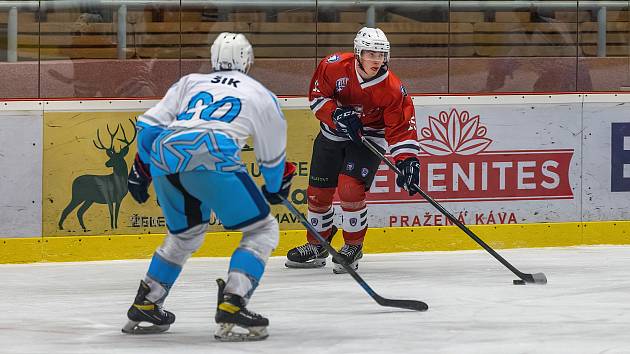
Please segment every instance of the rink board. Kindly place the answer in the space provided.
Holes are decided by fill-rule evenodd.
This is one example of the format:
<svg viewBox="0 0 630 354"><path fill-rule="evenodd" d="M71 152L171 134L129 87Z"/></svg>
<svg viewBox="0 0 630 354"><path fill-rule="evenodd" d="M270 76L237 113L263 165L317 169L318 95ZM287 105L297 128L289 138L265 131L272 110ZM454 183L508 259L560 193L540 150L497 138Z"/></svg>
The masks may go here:
<svg viewBox="0 0 630 354"><path fill-rule="evenodd" d="M42 176L42 111L37 103L31 104L26 103L20 111L6 111L0 110L0 235L15 237L32 237L42 235L41 211Z"/></svg>
<svg viewBox="0 0 630 354"><path fill-rule="evenodd" d="M422 149L420 186L462 222L484 232L482 238L497 248L629 243L624 220L629 220L628 195L630 188L630 116L627 112L630 94L596 94L441 96L415 96L416 122ZM0 204L7 212L0 213L1 263L13 262L140 258L148 257L160 242L164 231L164 219L154 198L144 205L138 205L127 195L123 196L116 216L116 204L94 202L87 206L83 217L85 231L80 225L77 213L79 206L72 207L71 200L86 201L107 178L123 180L135 153L135 142L125 150L123 140L133 140L133 125L138 115L154 104L156 100L9 101L0 107L0 123L4 139L19 147L4 151L0 158L11 168L2 172L2 196ZM368 193L370 231L366 243L366 252L469 249L478 247L425 201L408 195L395 185L395 176L383 163ZM281 104L289 126L287 157L298 164L298 174L295 178L290 199L301 211L306 212L306 190L312 143L319 129L305 98L282 98ZM207 241L199 256L229 255L239 239L236 233L224 233L219 220L212 218ZM281 206L273 206L272 213L278 220L283 233L277 255L304 241L303 226ZM242 153L246 167L258 184L263 183L250 145ZM77 177L92 181L86 188L72 188ZM114 164L105 148L111 143L119 159ZM115 191L125 186L112 183L106 187Z"/></svg>
<svg viewBox="0 0 630 354"><path fill-rule="evenodd" d="M93 261L100 260L150 258L155 250L161 244L164 235L148 235L85 236L30 238L7 238L0 240L0 263L60 262L71 261ZM492 225L474 225L469 228L485 242L495 249L609 244L614 245L630 244L630 221L607 222ZM416 227L370 228L365 240L365 253L469 250L480 249L480 246L455 226L443 227ZM207 234L204 244L193 256L198 257L229 257L240 241L241 232L217 232ZM305 241L305 231L299 230L280 231L280 240L278 248L274 251L273 256L285 256L288 250ZM332 244L338 249L342 246L342 239L337 236Z"/></svg>

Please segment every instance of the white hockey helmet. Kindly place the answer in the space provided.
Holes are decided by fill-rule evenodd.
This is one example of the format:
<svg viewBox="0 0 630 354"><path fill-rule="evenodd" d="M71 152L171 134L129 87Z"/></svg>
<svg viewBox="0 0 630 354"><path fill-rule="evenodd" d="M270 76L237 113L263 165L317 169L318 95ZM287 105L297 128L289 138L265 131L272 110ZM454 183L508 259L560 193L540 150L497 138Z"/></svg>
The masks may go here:
<svg viewBox="0 0 630 354"><path fill-rule="evenodd" d="M254 61L254 56L252 46L243 34L238 33L222 32L215 40L211 47L211 62L214 70L218 71L225 70L236 70L247 73Z"/></svg>
<svg viewBox="0 0 630 354"><path fill-rule="evenodd" d="M360 57L363 50L368 50L385 53L385 62L388 62L390 51L390 44L386 36L382 30L378 28L363 27L357 34L354 40L354 52L357 57Z"/></svg>

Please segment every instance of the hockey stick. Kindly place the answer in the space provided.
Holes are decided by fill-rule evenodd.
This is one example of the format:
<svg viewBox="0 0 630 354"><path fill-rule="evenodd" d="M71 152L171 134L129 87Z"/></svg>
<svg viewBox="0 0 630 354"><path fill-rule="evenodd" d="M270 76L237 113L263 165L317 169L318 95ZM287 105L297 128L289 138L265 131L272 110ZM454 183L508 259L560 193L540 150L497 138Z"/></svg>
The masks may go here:
<svg viewBox="0 0 630 354"><path fill-rule="evenodd" d="M521 279L524 283L532 283L542 285L547 284L547 277L542 273L528 274L520 271L506 260L493 249L477 236L467 227L456 218L441 205L424 192L418 185L412 185L416 192L417 192L432 205L448 218L452 223L456 225L470 237L488 252L496 259ZM361 137L363 145L364 145L383 161L398 175L402 175L401 171L388 159L368 140L364 137ZM514 284L523 284L523 283L515 279Z"/></svg>
<svg viewBox="0 0 630 354"><path fill-rule="evenodd" d="M332 256L338 263L342 265L345 269L359 284L379 305L384 306L420 311L425 311L428 309L428 305L422 301L412 300L406 300L388 299L383 297L378 294L358 275L354 269L345 263L343 259L339 254L314 228L289 200L281 196L282 202L289 211L294 214L307 229Z"/></svg>

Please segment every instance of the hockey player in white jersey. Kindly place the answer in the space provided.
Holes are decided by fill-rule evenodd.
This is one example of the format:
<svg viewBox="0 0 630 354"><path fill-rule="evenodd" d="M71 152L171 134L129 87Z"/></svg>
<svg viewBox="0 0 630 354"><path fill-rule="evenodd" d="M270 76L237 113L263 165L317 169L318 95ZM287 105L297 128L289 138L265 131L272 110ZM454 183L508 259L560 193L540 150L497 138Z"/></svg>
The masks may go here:
<svg viewBox="0 0 630 354"><path fill-rule="evenodd" d="M277 204L288 194L296 166L285 161L286 137L286 123L275 95L246 74L253 62L253 49L243 34L221 33L211 46L211 59L214 71L209 74L191 74L183 77L169 89L164 98L138 118L138 151L128 179L129 192L140 204L148 200L148 187L152 180L169 231L163 243L155 252L147 273L127 314L129 321L121 331L132 334L165 332L175 320L174 314L161 308L187 259L203 244L212 209L227 230L242 230L243 238L231 258L226 282L218 278L219 292L215 321L219 324L214 337L222 341L260 340L267 337L268 319L247 309L246 305L260 282L268 258L278 243L279 229L267 203ZM239 156L248 136L253 136L254 149L265 183L261 191L248 174ZM144 321L150 326L141 326Z"/></svg>

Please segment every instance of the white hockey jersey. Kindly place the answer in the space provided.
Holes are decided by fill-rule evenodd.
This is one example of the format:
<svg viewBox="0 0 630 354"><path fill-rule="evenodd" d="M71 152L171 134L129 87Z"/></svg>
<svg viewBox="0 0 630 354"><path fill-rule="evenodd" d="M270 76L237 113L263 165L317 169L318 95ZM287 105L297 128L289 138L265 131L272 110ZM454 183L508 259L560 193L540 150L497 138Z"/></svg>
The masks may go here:
<svg viewBox="0 0 630 354"><path fill-rule="evenodd" d="M208 74L191 74L183 77L170 88L163 99L139 117L137 125L139 154L142 161L151 165L151 173L155 176L191 171L211 170L224 172L245 170L240 154L249 136L253 137L254 151L268 190L273 193L279 189L284 168L286 153L286 122L275 95L254 79L238 71L219 71Z"/></svg>

